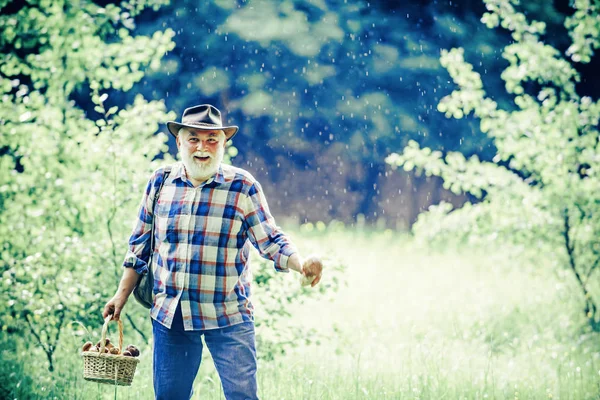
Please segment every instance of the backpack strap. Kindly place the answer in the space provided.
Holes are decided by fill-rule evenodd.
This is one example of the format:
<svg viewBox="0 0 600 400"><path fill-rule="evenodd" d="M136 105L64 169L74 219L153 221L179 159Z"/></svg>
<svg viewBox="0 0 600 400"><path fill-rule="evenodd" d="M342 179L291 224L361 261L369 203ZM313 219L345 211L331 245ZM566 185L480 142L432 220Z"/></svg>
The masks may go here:
<svg viewBox="0 0 600 400"><path fill-rule="evenodd" d="M152 211L154 216L154 210L164 183L168 177L171 171L171 166L169 165L165 167L163 171L163 176L160 184L158 189L155 194L153 201Z"/></svg>
<svg viewBox="0 0 600 400"><path fill-rule="evenodd" d="M155 209L158 199L164 183L168 177L171 171L171 166L169 165L164 168L163 177L158 189L155 194L153 201L152 209L153 217L152 221L151 238L151 254L149 260L151 259L154 251L154 231ZM150 265L147 267L151 267Z"/></svg>

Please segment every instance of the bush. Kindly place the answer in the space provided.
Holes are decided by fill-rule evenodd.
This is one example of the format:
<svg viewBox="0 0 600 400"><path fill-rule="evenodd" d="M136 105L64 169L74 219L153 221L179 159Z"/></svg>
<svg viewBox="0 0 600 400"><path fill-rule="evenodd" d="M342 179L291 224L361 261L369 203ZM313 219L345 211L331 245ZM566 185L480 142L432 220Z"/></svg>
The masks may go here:
<svg viewBox="0 0 600 400"><path fill-rule="evenodd" d="M594 52L600 45L600 11L597 5L585 0L574 2L575 13L564 22L573 42L564 56L555 48L541 40L546 24L538 21L529 22L524 14L514 9L515 0L485 0L488 11L481 20L491 29L500 25L511 32L513 42L504 48L503 56L509 64L502 74L507 92L514 97L514 108L508 110L500 109L495 101L486 96L480 74L465 60L463 49L442 50L441 62L459 88L441 100L437 108L447 116L459 119L471 113L480 120L481 131L493 139L498 152L491 162L483 161L476 156L467 159L460 153L443 154L412 142L399 154L392 154L387 159L388 164L443 177L445 187L456 193L468 192L480 201L474 204L468 203L458 210L446 203L433 207L416 222L414 231L425 238L464 238L474 242L506 241L527 246L558 261L571 271L581 292L585 316L593 330L600 330L600 315L593 287L600 261L600 148L598 125L600 114L600 104L585 96L579 96L575 89L580 76L572 64L589 62Z"/></svg>

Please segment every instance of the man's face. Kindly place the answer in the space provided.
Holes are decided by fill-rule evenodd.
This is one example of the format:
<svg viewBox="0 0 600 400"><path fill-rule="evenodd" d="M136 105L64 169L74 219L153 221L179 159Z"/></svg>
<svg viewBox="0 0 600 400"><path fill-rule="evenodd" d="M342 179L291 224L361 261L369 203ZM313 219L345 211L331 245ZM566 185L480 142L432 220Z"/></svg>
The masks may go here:
<svg viewBox="0 0 600 400"><path fill-rule="evenodd" d="M226 138L223 130L202 130L191 128L183 128L177 137L177 145L187 172L189 178L200 181L206 180L213 176L217 171L223 159L226 142Z"/></svg>

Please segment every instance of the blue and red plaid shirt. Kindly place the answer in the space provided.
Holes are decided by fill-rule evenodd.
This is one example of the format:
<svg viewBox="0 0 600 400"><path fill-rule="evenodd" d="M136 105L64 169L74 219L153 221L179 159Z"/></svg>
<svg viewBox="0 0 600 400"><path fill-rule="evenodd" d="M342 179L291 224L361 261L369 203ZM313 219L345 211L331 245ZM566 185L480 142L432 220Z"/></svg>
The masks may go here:
<svg viewBox="0 0 600 400"><path fill-rule="evenodd" d="M134 268L139 273L146 272L151 251L150 238L153 218L155 222L154 252L151 262L154 274L154 288L155 298L151 313L153 319L170 329L177 304L181 304L185 330L202 330L219 328L253 320L253 305L250 299L252 274L249 262L250 245L254 245L262 256L273 261L276 271L289 272L287 265L290 256L297 251L287 236L276 226L259 183L247 171L228 165L222 164L215 176L198 187L194 187L187 178L183 164L179 162L174 165L161 190L153 215L152 201L164 177L164 168L158 169L149 180L141 205L138 220L129 240L129 250L123 263L123 267Z"/></svg>

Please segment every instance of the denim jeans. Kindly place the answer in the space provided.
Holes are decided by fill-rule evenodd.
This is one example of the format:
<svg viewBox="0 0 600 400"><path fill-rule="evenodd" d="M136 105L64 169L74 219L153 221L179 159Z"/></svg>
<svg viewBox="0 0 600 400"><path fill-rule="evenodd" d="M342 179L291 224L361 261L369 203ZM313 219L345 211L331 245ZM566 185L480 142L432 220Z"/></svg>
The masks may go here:
<svg viewBox="0 0 600 400"><path fill-rule="evenodd" d="M193 393L193 383L200 366L202 355L203 345L201 339L202 335L214 361L215 366L221 380L225 398L229 400L258 400L256 374L257 368L254 325L251 321L223 328L200 331L184 331L181 310L179 306L176 311L171 330L152 319L153 333L153 377L155 396L157 400L189 400Z"/></svg>

